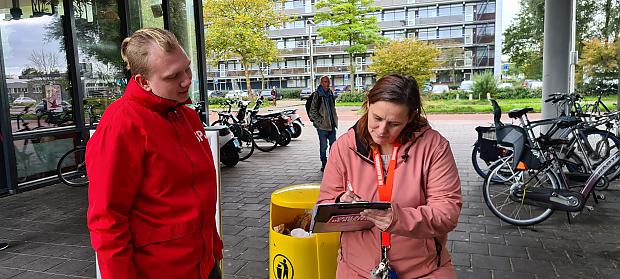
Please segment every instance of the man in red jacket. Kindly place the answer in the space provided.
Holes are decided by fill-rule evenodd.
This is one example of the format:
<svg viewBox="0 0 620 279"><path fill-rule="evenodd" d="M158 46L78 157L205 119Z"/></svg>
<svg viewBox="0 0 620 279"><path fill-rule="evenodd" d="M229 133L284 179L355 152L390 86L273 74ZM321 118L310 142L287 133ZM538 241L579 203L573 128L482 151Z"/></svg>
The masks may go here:
<svg viewBox="0 0 620 279"><path fill-rule="evenodd" d="M87 218L93 247L96 253L102 279L115 278L184 278L199 279L222 278L216 262L222 259L222 243L215 226L216 182L214 163L203 127L196 113L185 105L190 103L188 91L192 81L190 61L172 33L159 29L140 29L123 41L121 47L121 54L132 74L123 96L108 107L87 147L86 158L87 170L90 180Z"/></svg>

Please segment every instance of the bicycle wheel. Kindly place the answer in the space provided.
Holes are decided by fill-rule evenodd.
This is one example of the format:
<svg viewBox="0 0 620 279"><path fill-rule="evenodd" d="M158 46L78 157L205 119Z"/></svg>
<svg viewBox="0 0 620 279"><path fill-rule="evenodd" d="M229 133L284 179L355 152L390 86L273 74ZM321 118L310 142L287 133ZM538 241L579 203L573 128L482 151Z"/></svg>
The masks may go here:
<svg viewBox="0 0 620 279"><path fill-rule="evenodd" d="M277 141L277 143L281 146L287 146L291 141L292 137L289 131L285 130L283 130L282 132L281 130L280 136Z"/></svg>
<svg viewBox="0 0 620 279"><path fill-rule="evenodd" d="M620 150L620 140L610 132L599 130L591 130L584 132L586 142L591 148L592 152L587 155L588 160L591 162L594 170L607 158ZM617 179L620 174L620 166L616 165L606 173L606 178L610 181ZM605 190L610 184L606 184L604 187L595 187L596 190Z"/></svg>
<svg viewBox="0 0 620 279"><path fill-rule="evenodd" d="M64 154L59 161L57 167L57 173L60 180L65 184L69 186L76 187L80 187L85 186L89 183L86 171L85 156L86 146L78 146Z"/></svg>
<svg viewBox="0 0 620 279"><path fill-rule="evenodd" d="M277 142L279 138L280 133L277 127L273 122L269 121L265 121L253 130L252 133L254 144L257 149L264 152L269 152L273 150L277 147Z"/></svg>
<svg viewBox="0 0 620 279"><path fill-rule="evenodd" d="M488 176L483 185L483 195L485 202L493 214L503 221L513 225L522 226L527 226L537 224L545 220L552 215L554 210L523 203L514 193L537 187L559 189L559 183L554 173L549 169L545 169L541 171L535 170L525 170L527 171L514 170L511 166L511 160L499 160L490 170ZM510 174L505 177L504 182L496 183L489 178L503 173Z"/></svg>
<svg viewBox="0 0 620 279"><path fill-rule="evenodd" d="M247 159L248 158L253 154L254 150L254 145L252 135L247 129L243 128L242 127L240 136L238 136L239 142L240 140L241 149L239 153L239 160L242 161Z"/></svg>

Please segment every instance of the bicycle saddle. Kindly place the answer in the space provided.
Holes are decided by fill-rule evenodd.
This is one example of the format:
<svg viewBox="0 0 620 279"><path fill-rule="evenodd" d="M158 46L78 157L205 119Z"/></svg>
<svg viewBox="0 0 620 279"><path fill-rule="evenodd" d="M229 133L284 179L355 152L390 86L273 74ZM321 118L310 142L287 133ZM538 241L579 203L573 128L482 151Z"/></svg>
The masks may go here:
<svg viewBox="0 0 620 279"><path fill-rule="evenodd" d="M519 118L524 115L531 111L533 111L533 108L517 108L509 111L508 114L509 117L514 119Z"/></svg>

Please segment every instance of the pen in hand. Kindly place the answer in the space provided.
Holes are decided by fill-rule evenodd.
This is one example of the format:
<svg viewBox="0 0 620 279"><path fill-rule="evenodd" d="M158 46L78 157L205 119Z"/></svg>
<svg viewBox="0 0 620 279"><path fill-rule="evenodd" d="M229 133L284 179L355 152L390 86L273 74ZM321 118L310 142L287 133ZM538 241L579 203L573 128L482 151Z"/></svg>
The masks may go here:
<svg viewBox="0 0 620 279"><path fill-rule="evenodd" d="M362 201L361 197L354 193L351 183L347 181L347 190L345 194L350 200L351 201L344 201L347 202L355 202Z"/></svg>

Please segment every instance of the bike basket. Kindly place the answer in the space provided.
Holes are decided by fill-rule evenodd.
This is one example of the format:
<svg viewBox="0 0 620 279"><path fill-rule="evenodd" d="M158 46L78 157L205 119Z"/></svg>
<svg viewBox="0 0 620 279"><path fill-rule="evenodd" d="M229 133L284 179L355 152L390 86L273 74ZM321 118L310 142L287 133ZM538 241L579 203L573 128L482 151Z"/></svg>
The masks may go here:
<svg viewBox="0 0 620 279"><path fill-rule="evenodd" d="M479 150L480 156L481 159L488 162L490 161L494 161L498 160L501 156L500 152L500 148L497 146L497 142L494 140L490 140L482 138L481 137L478 141Z"/></svg>
<svg viewBox="0 0 620 279"><path fill-rule="evenodd" d="M495 127L487 127L479 126L475 128L478 134L478 140L482 139L491 140L495 141L496 139L495 131Z"/></svg>

